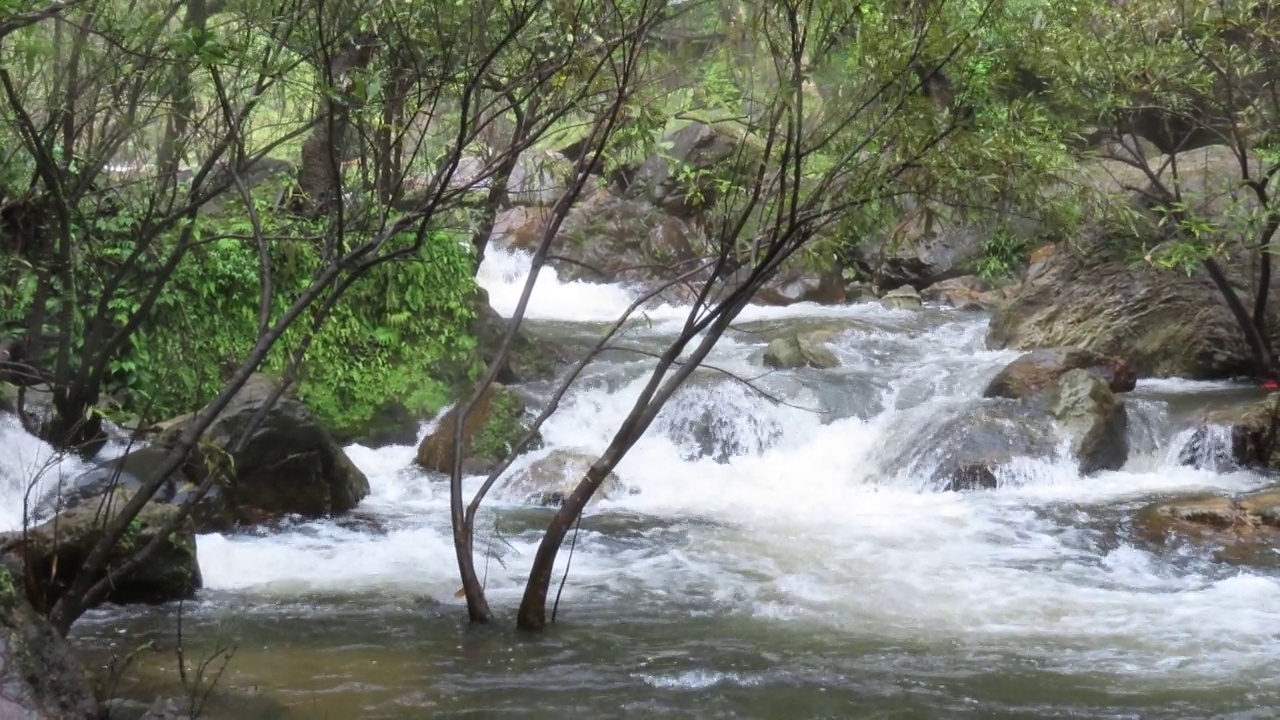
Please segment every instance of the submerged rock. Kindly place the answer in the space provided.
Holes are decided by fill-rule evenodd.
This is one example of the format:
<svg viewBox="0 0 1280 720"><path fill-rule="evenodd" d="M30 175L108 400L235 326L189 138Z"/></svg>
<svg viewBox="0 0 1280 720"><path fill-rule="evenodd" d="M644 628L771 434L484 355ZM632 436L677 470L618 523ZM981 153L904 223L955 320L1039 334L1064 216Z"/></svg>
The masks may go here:
<svg viewBox="0 0 1280 720"><path fill-rule="evenodd" d="M205 433L200 447L165 481L155 500L163 503L182 504L211 471L223 475L193 513L199 532L223 531L239 525L250 525L293 514L311 518L332 516L353 509L370 491L368 480L302 403L289 397L280 397L240 451L224 456L260 410L279 382L268 375L253 375ZM115 484L133 492L154 480L177 434L192 420L190 415L151 428L160 435L153 444L99 465L73 482L73 489L60 498L62 507L76 507L89 498L100 496ZM59 497L44 506L57 509Z"/></svg>
<svg viewBox="0 0 1280 720"><path fill-rule="evenodd" d="M938 491L963 491L995 488L1008 467L1020 458L1051 458L1058 444L1052 420L1044 411L1026 404L1008 401L988 401L953 409L921 408L901 418L903 425L896 433L895 449L882 465L889 472L905 472L908 476L921 479L926 489Z"/></svg>
<svg viewBox="0 0 1280 720"><path fill-rule="evenodd" d="M505 493L519 495L538 504L559 506L577 486L596 460L595 456L584 452L566 449L556 449L544 457L535 461L528 466L514 473L502 486ZM616 474L610 473L592 498L589 505L616 495L622 490L622 485Z"/></svg>
<svg viewBox="0 0 1280 720"><path fill-rule="evenodd" d="M1280 489L1273 488L1237 498L1215 495L1196 495L1159 501L1140 509L1134 516L1134 528L1139 538L1155 544L1177 546L1189 543L1212 551L1215 559L1235 564L1275 567L1280 564Z"/></svg>
<svg viewBox="0 0 1280 720"><path fill-rule="evenodd" d="M1227 470L1235 468L1245 468L1268 471L1280 471L1280 394L1275 394L1264 400L1238 407L1208 413L1201 418L1191 438L1180 454L1180 463L1197 467L1213 466L1215 470ZM1227 447L1218 447L1219 442Z"/></svg>
<svg viewBox="0 0 1280 720"><path fill-rule="evenodd" d="M789 369L808 367L820 369L828 369L840 366L839 360L833 352L821 346L808 336L793 334L771 341L765 349L763 359L765 365L772 368Z"/></svg>
<svg viewBox="0 0 1280 720"><path fill-rule="evenodd" d="M486 472L511 454L515 444L527 431L531 424L526 415L526 405L517 393L503 385L491 384L481 395L463 424L463 472L472 474ZM426 469L448 474L452 472L456 448L455 437L461 407L455 406L442 417L435 430L424 438L417 452L416 463ZM536 449L541 446L541 438L537 435L526 451Z"/></svg>
<svg viewBox="0 0 1280 720"><path fill-rule="evenodd" d="M888 471L904 470L911 476L925 479L927 489L947 491L990 489L997 487L1019 459L1050 459L1058 456L1064 442L1070 458L1076 462L1082 475L1122 468L1129 456L1127 409L1101 378L1089 371L1077 369L1065 374L1042 394L1020 400L988 399L950 412L936 407L917 410L903 418L903 441L894 443L899 448L888 464Z"/></svg>
<svg viewBox="0 0 1280 720"><path fill-rule="evenodd" d="M0 564L0 717L9 720L87 720L103 716L87 672L77 659L70 644L41 616L31 607L24 594L20 574L8 567Z"/></svg>
<svg viewBox="0 0 1280 720"><path fill-rule="evenodd" d="M886 293L879 299L883 307L893 310L909 310L921 308L923 303L920 294L911 285L904 285Z"/></svg>
<svg viewBox="0 0 1280 720"><path fill-rule="evenodd" d="M112 570L153 540L162 526L179 511L175 505L150 502L132 522L108 559L107 567L112 579L111 589L103 601L120 604L153 604L191 598L203 583L197 559L194 522L188 517L163 538L158 550L134 571L122 575ZM16 532L3 535L5 545L18 557L26 560L33 578L37 578L42 601L50 607L60 598L109 525L134 495L131 491L119 490L84 502L26 533ZM107 576L104 571L95 581Z"/></svg>
<svg viewBox="0 0 1280 720"><path fill-rule="evenodd" d="M1120 358L1105 356L1082 348L1064 347L1038 349L1020 356L1000 371L983 392L983 396L1022 399L1042 392L1068 372L1079 369L1087 370L1097 375L1105 381L1112 392L1130 392L1136 387L1136 375L1126 361Z"/></svg>

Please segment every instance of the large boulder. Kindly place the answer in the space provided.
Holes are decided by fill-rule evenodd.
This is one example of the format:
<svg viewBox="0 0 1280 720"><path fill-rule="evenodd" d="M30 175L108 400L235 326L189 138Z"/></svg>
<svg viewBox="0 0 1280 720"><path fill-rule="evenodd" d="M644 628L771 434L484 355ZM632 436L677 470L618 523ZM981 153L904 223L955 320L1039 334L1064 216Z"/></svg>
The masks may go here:
<svg viewBox="0 0 1280 720"><path fill-rule="evenodd" d="M1256 367L1242 334L1221 295L1204 270L1197 268L1190 273L1156 266L1166 246L1156 229L1158 214L1148 211L1144 194L1131 188L1144 189L1149 181L1142 172L1118 161L1099 161L1081 169L1081 181L1097 192L1100 216L1109 217L1112 207L1124 208L1125 225L1099 221L1074 245L1062 244L1037 252L1022 284L993 315L986 340L990 348L1030 349L1040 347L1073 346L1127 359L1140 376L1176 376L1197 379L1225 378L1252 372ZM1253 303L1250 294L1254 251L1240 239L1254 236L1242 226L1251 215L1251 193L1240 182L1240 164L1228 148L1211 147L1180 154L1177 159L1184 202L1217 228L1223 251L1219 263L1247 307ZM1161 159L1152 163L1167 173L1173 165ZM1273 278L1272 293L1280 291L1280 278ZM1267 326L1278 328L1273 316Z"/></svg>
<svg viewBox="0 0 1280 720"><path fill-rule="evenodd" d="M531 424L527 416L525 402L514 390L497 384L491 384L483 392L462 424L462 443L463 471L470 474L484 473L510 456L517 442L527 431ZM433 431L423 438L416 456L416 463L426 469L448 474L452 471L457 446L455 442L461 407L456 405L444 414ZM525 450L535 450L541 443L540 435L535 438Z"/></svg>
<svg viewBox="0 0 1280 720"><path fill-rule="evenodd" d="M694 219L718 200L720 181L729 178L738 167L750 169L750 163L743 163L742 154L753 152L751 140L732 123L707 123L693 122L674 131L663 140L664 149L646 160L635 175L626 191L628 198L647 201L675 218Z"/></svg>
<svg viewBox="0 0 1280 720"><path fill-rule="evenodd" d="M510 202L518 206L548 206L554 204L568 186L568 180L572 173L572 167L568 160L558 152L532 149L519 156L508 180L508 194Z"/></svg>
<svg viewBox="0 0 1280 720"><path fill-rule="evenodd" d="M1100 377L1083 369L1067 373L1040 394L1020 400L998 398L951 408L925 406L900 417L902 425L889 433L894 439L882 465L888 473L901 472L922 481L927 489L947 491L990 489L1011 478L1019 460L1054 458L1063 444L1083 475L1122 467L1128 458L1127 411Z"/></svg>
<svg viewBox="0 0 1280 720"><path fill-rule="evenodd" d="M1105 379L1091 370L1073 369L1061 376L1047 391L1043 403L1044 408L1057 421L1059 429L1068 439L1070 451L1082 474L1092 474L1099 471L1121 469L1127 460L1129 451L1127 410L1123 402L1115 396Z"/></svg>
<svg viewBox="0 0 1280 720"><path fill-rule="evenodd" d="M893 439L881 450L880 466L887 475L902 474L920 483L924 489L936 491L963 491L995 488L1020 458L1047 458L1053 455L1057 442L1052 421L1044 412L1028 404L1002 400L948 407L921 407L900 415L896 420L901 424L886 434Z"/></svg>
<svg viewBox="0 0 1280 720"><path fill-rule="evenodd" d="M991 310L1003 301L1003 297L1000 291L993 290L990 283L974 275L966 275L933 283L920 292L921 299L928 302L951 307L961 310Z"/></svg>
<svg viewBox="0 0 1280 720"><path fill-rule="evenodd" d="M103 601L120 604L168 602L192 597L202 584L196 551L195 525L189 516L180 521L175 530L164 535L158 550L135 570L125 574L118 574L111 569L123 563L136 551L148 545L179 510L175 505L151 502L132 521L108 558L107 569L94 580L111 575L111 588ZM121 489L84 501L54 518L23 533L16 531L3 536L3 546L24 561L32 577L37 579L41 600L49 607L62 596L87 557L123 508L135 496L132 491Z"/></svg>
<svg viewBox="0 0 1280 720"><path fill-rule="evenodd" d="M595 456L584 452L565 449L557 449L510 475L501 486L503 492L509 496L513 495L537 504L559 506L577 486L596 460ZM616 495L622 491L622 485L615 473L610 473L592 498L589 505Z"/></svg>
<svg viewBox="0 0 1280 720"><path fill-rule="evenodd" d="M882 287L894 287L906 285L921 289L945 280L967 274L982 254L984 241L991 232L971 225L957 224L947 228L942 221L924 222L913 215L899 227L903 230L890 239L878 245L871 245L855 263L872 278L873 282ZM936 215L920 213L921 218L927 214L933 219Z"/></svg>
<svg viewBox="0 0 1280 720"><path fill-rule="evenodd" d="M1124 359L1101 355L1085 349L1065 347L1040 349L1022 355L1003 368L984 390L984 397L1026 398L1042 392L1064 375L1074 370L1083 369L1094 373L1104 380L1112 392L1130 392L1136 387L1136 375Z"/></svg>
<svg viewBox="0 0 1280 720"><path fill-rule="evenodd" d="M1242 468L1273 472L1280 471L1280 394L1275 394L1263 400L1240 406L1210 412L1201 417L1191 437L1181 451L1180 460L1183 464L1223 471Z"/></svg>
<svg viewBox="0 0 1280 720"><path fill-rule="evenodd" d="M0 718L7 720L89 720L105 716L95 696L89 675L77 659L71 646L49 623L32 608L24 595L20 572L0 564Z"/></svg>
<svg viewBox="0 0 1280 720"><path fill-rule="evenodd" d="M227 456L229 450L278 385L277 379L260 374L251 377L204 434L200 446L160 487L156 502L183 504L212 471L222 475L193 512L199 532L221 531L293 514L311 518L335 516L353 508L371 491L367 479L302 403L285 395L270 409L242 449ZM150 428L160 436L150 445L103 463L74 481L70 489L44 503L44 508L75 507L117 485L132 491L154 481L177 434L191 422L193 416L185 416Z"/></svg>
<svg viewBox="0 0 1280 720"><path fill-rule="evenodd" d="M642 283L671 279L688 270L703 252L700 236L694 225L667 213L646 200L620 197L602 189L577 203L567 215L556 238L554 264L561 279L594 282L621 282ZM491 239L500 245L529 250L535 246L545 226L548 214L536 209L510 211L497 219Z"/></svg>

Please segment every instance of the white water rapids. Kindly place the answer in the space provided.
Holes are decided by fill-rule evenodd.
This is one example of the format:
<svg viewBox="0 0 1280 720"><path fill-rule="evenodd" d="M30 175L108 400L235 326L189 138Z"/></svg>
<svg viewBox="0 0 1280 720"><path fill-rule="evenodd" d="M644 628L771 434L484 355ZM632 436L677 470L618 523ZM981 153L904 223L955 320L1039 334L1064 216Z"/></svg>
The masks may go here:
<svg viewBox="0 0 1280 720"><path fill-rule="evenodd" d="M629 490L592 508L575 547L560 620L572 624L577 608L614 608L619 624L638 614L676 613L695 623L701 608L836 642L870 640L925 647L960 664L989 652L1010 654L1047 672L1106 675L1118 688L1264 686L1280 662L1280 578L1192 559L1176 563L1105 529L1155 497L1190 491L1252 489L1264 481L1249 473L1222 474L1179 466L1175 461L1178 428L1166 406L1180 398L1210 398L1224 386L1175 381L1145 382L1129 398L1135 449L1125 470L1083 478L1068 461L1028 461L1011 484L994 491L955 493L922 491L922 480L885 469L882 459L910 440L911 428L962 399L977 397L994 373L1017 354L984 350L985 316L936 310L888 311L873 303L841 307L750 308L741 317L747 331L725 336L709 362L759 383L788 404L776 404L714 372L681 393L616 471ZM369 594L393 599L429 596L463 614L448 524L446 485L411 466L414 447L348 450L373 489L358 511L377 527L328 522L300 523L281 533L199 537L206 594L249 605L314 596ZM523 465L558 447L600 452L629 409L648 363L643 356L617 356L586 378L543 429L547 447L519 461ZM482 565L497 614L513 615L545 514L521 525L516 499L497 496L478 546L496 556ZM621 287L561 282L548 269L535 291L528 314L536 331L586 337L624 310L633 295ZM832 346L843 364L838 370L765 373L759 359L766 332L788 323L844 323ZM21 494L15 480L49 453L37 441L3 425L0 476L7 482L0 520L11 527L21 520ZM528 265L521 256L493 250L479 276L499 313L512 312ZM726 463L691 456L681 432L700 423L737 451ZM686 310L663 306L630 332L637 347L657 348ZM706 684L695 672L648 677L650 686ZM74 461L62 461L67 474L79 469Z"/></svg>

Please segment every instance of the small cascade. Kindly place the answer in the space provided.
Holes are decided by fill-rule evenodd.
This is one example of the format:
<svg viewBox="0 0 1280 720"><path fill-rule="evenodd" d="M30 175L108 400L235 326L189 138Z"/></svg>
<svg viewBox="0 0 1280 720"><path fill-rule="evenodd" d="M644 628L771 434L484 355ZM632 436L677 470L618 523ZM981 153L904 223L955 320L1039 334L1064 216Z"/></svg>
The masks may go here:
<svg viewBox="0 0 1280 720"><path fill-rule="evenodd" d="M1170 443L1166 459L1167 464L1188 466L1216 473L1224 473L1239 469L1234 457L1232 429L1225 425L1206 424L1187 429L1177 434Z"/></svg>

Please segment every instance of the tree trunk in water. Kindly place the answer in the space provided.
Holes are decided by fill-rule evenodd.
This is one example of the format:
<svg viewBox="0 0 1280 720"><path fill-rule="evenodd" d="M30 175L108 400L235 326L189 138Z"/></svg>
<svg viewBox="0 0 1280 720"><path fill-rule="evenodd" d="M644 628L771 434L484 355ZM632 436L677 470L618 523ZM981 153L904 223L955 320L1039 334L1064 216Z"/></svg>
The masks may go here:
<svg viewBox="0 0 1280 720"><path fill-rule="evenodd" d="M519 629L532 631L541 630L546 624L546 602L554 570L555 559L564 540L588 502L620 460L619 438L606 452L587 472L583 480L566 499L548 526L546 533L538 548L518 613L517 624Z"/></svg>

